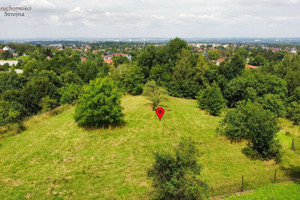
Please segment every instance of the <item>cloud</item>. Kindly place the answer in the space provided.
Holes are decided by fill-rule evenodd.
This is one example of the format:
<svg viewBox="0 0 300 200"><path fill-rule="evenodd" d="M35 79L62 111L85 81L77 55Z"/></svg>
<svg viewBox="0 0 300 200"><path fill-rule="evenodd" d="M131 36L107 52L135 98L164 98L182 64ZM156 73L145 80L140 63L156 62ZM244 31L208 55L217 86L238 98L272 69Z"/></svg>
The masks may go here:
<svg viewBox="0 0 300 200"><path fill-rule="evenodd" d="M25 5L30 6L31 4L32 8L33 9L55 9L56 7L56 5L46 0L25 0L19 3L20 6L27 6Z"/></svg>
<svg viewBox="0 0 300 200"><path fill-rule="evenodd" d="M219 18L221 14L219 13L214 13L209 15L207 14L202 14L204 15L198 14L180 14L179 17L182 18L190 19L209 20L217 20L221 19Z"/></svg>
<svg viewBox="0 0 300 200"><path fill-rule="evenodd" d="M87 0L83 1L65 0L24 0L20 2L17 0L9 0L18 5L31 5L33 11L26 13L26 17L16 19L0 17L0 25L10 27L9 33L5 30L0 33L0 38L4 38L8 35L12 35L12 37L31 37L33 32L41 37L69 37L73 36L88 37L130 37L134 36L139 37L168 37L172 36L189 37L228 37L277 36L300 36L300 15L298 15L300 4L300 0L216 0L212 1L200 0L127 0Z"/></svg>

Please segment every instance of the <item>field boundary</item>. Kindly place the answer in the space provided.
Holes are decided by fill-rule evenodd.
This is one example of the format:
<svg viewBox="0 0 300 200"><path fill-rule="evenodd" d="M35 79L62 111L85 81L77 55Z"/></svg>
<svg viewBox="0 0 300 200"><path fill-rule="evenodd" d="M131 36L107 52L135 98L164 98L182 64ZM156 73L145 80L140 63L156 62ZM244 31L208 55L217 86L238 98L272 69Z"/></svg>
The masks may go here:
<svg viewBox="0 0 300 200"><path fill-rule="evenodd" d="M241 191L230 193L209 197L209 199L220 200L221 200L230 196L236 196L249 193L253 192L258 189L264 187L269 184L265 184L267 185L255 188L242 191ZM294 179L286 181L285 181L273 183L271 184L281 185L285 185L290 183L299 182L300 182L300 179Z"/></svg>

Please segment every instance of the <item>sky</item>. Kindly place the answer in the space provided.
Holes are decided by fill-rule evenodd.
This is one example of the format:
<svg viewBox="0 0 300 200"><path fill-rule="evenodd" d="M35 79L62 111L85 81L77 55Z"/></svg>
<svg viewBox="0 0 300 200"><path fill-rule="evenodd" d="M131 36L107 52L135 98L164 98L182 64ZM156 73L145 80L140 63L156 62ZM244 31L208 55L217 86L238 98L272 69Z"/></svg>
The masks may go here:
<svg viewBox="0 0 300 200"><path fill-rule="evenodd" d="M243 37L300 37L300 0L182 0L0 0L0 7L13 6L31 6L32 10L24 12L24 16L6 16L4 11L0 11L0 22L1 28L0 35L0 39L19 38L123 38L148 38L153 37L172 38L176 37L189 38L220 38Z"/></svg>

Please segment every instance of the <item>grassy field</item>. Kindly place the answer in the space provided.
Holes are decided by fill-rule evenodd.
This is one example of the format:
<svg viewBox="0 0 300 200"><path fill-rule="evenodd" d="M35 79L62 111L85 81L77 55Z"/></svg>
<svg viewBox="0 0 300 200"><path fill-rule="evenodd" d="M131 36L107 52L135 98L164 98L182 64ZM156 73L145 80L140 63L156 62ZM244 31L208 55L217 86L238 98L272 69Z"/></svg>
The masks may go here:
<svg viewBox="0 0 300 200"><path fill-rule="evenodd" d="M217 134L215 130L221 117L213 117L197 108L197 102L193 100L174 98L162 105L165 109L165 115L160 123L146 98L142 96L125 96L122 102L127 123L124 127L105 129L88 130L78 127L73 119L74 108L70 107L54 117L47 113L33 117L25 123L27 130L18 135L7 137L0 140L0 199L24 199L28 198L37 199L151 199L151 183L147 177L147 171L153 162L152 151L169 150L180 141L181 136L190 136L199 142L199 148L203 154L199 161L203 164L202 179L206 181L210 187L211 196L239 191L241 182L241 175L245 176L245 189L256 188L271 183L276 168L278 182L298 177L300 173L300 155L290 150L292 138L299 140L300 131L298 126L293 127L290 121L281 118L282 130L278 133L278 138L283 146L284 157L281 165L271 161L249 160L241 151L247 143L231 143L225 138Z"/></svg>
<svg viewBox="0 0 300 200"><path fill-rule="evenodd" d="M226 200L276 200L299 200L300 196L300 184L298 183L289 183L291 184L283 185L279 185L281 184L276 185L272 185L272 184L266 186L258 189L253 192L247 193L249 194L244 194L239 196L235 196L227 198Z"/></svg>

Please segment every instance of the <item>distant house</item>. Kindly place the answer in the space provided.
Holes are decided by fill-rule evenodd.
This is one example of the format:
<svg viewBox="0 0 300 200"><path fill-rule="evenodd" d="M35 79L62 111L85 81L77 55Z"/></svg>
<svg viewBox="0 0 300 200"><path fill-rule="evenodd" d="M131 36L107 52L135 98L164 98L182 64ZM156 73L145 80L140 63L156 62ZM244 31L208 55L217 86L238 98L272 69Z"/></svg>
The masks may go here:
<svg viewBox="0 0 300 200"><path fill-rule="evenodd" d="M81 57L81 62L86 62L86 57Z"/></svg>
<svg viewBox="0 0 300 200"><path fill-rule="evenodd" d="M220 64L221 63L225 61L225 59L223 58L221 58L216 61L216 65L219 66Z"/></svg>
<svg viewBox="0 0 300 200"><path fill-rule="evenodd" d="M257 69L258 67L257 66L249 65L247 63L246 68L249 69Z"/></svg>
<svg viewBox="0 0 300 200"><path fill-rule="evenodd" d="M112 60L113 56L114 55L107 55L103 56L104 60Z"/></svg>
<svg viewBox="0 0 300 200"><path fill-rule="evenodd" d="M118 53L112 55L115 56L123 56L130 60L132 59L132 56L128 54Z"/></svg>
<svg viewBox="0 0 300 200"><path fill-rule="evenodd" d="M49 56L47 56L46 59L50 60L52 58Z"/></svg>
<svg viewBox="0 0 300 200"><path fill-rule="evenodd" d="M296 54L297 52L297 50L296 49L292 49L291 52L291 54Z"/></svg>
<svg viewBox="0 0 300 200"><path fill-rule="evenodd" d="M0 65L4 65L6 63L10 66L12 66L17 65L19 61L13 61L5 60L1 60L0 63Z"/></svg>
<svg viewBox="0 0 300 200"><path fill-rule="evenodd" d="M22 74L23 72L23 70L21 69L14 69L15 72L19 74ZM11 69L8 70L11 71Z"/></svg>
<svg viewBox="0 0 300 200"><path fill-rule="evenodd" d="M113 63L113 60L111 59L106 59L103 61L109 65Z"/></svg>
<svg viewBox="0 0 300 200"><path fill-rule="evenodd" d="M53 47L51 48L62 50L63 49L63 45L61 44L50 44L49 47Z"/></svg>
<svg viewBox="0 0 300 200"><path fill-rule="evenodd" d="M8 51L12 53L14 52L14 49L10 48L9 46L5 46L3 49L3 51Z"/></svg>
<svg viewBox="0 0 300 200"><path fill-rule="evenodd" d="M113 62L113 60L112 60L114 56L123 56L130 60L132 59L132 56L128 54L119 53L115 53L115 54L110 55L112 54L110 54L102 56L104 60L104 62L108 64L112 64Z"/></svg>

